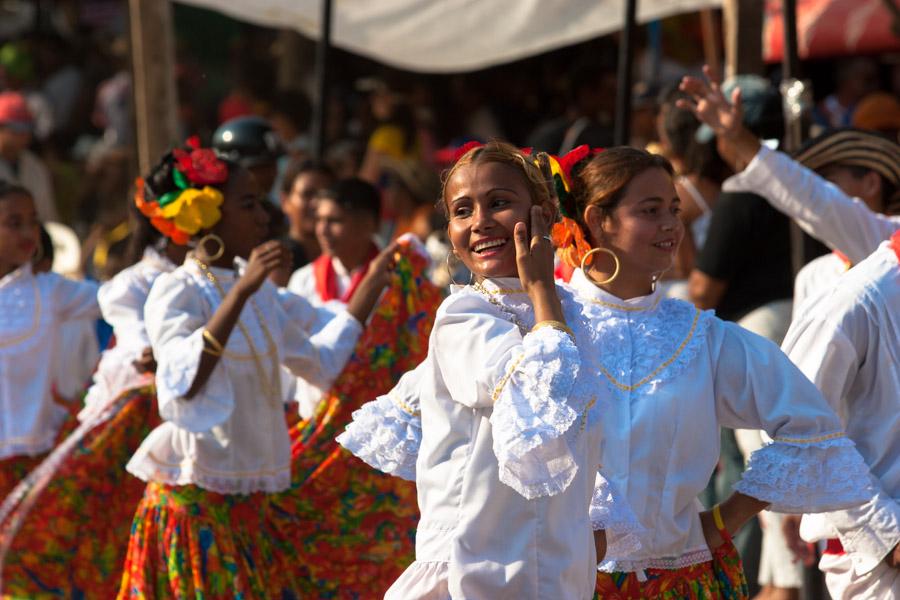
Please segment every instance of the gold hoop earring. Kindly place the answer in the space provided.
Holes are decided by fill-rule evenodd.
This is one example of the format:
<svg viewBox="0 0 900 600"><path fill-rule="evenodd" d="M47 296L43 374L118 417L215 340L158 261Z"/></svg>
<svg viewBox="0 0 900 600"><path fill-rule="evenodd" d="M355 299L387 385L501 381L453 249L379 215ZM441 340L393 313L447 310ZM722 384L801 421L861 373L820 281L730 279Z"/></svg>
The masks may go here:
<svg viewBox="0 0 900 600"><path fill-rule="evenodd" d="M449 280L453 285L462 286L467 284L461 284L456 281L453 274L453 270L450 265L450 259L451 255L454 255L453 252L448 252L445 259L445 265L448 275ZM472 274L470 271L470 278L468 283L471 284L472 282Z"/></svg>
<svg viewBox="0 0 900 600"><path fill-rule="evenodd" d="M611 250L600 247L595 247L584 255L581 261L581 269L592 283L598 286L608 284L615 280L620 272L620 262L618 256ZM602 281L598 281L592 278L584 266L587 258L597 252L603 252L612 256L615 263L615 268L612 276Z"/></svg>
<svg viewBox="0 0 900 600"><path fill-rule="evenodd" d="M198 241L196 246L198 253L204 258L207 263L212 263L222 257L225 251L225 245L223 240L218 235L210 233L204 236ZM207 250L205 245L209 242L214 242L218 244L218 248L217 251L211 254Z"/></svg>

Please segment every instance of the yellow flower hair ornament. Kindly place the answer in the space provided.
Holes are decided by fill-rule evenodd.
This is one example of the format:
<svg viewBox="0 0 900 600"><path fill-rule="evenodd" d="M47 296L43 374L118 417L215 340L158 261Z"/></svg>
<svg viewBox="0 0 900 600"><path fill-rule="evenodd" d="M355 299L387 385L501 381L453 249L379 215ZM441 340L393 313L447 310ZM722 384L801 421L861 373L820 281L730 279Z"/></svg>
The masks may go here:
<svg viewBox="0 0 900 600"><path fill-rule="evenodd" d="M193 236L200 230L209 228L216 224L222 216L219 208L224 200L221 191L205 185L202 189L188 188L182 191L175 200L163 207L161 211L162 217L173 221L176 228Z"/></svg>
<svg viewBox="0 0 900 600"><path fill-rule="evenodd" d="M149 185L142 179L137 179L134 201L141 213L148 217L154 227L178 245L187 245L192 237L200 231L214 226L221 218L220 208L224 199L221 191L209 185L226 183L228 175L227 165L217 158L212 150L201 148L197 137L192 137L187 142L186 148L175 148L166 160L170 160L170 175L165 177L161 187L169 191L156 191L157 198L148 201L145 195Z"/></svg>

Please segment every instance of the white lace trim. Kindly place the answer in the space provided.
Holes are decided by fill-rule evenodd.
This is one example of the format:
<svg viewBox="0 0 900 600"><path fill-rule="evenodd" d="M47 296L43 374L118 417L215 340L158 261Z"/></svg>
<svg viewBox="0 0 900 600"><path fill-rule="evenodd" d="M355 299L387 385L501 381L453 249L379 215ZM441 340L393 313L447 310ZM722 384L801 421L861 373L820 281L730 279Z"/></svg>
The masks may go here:
<svg viewBox="0 0 900 600"><path fill-rule="evenodd" d="M660 385L677 377L688 367L706 342L706 333L714 313L710 311L703 311L699 314L694 306L676 299L665 299L654 308L638 312L628 312L614 309L606 305L586 304L584 310L596 325L591 331L592 345L597 348L603 348L603 352L591 354L592 360L616 381L604 376L605 381L616 396L632 394L651 394ZM640 381L641 385L631 390L622 390L617 383L632 386Z"/></svg>
<svg viewBox="0 0 900 600"><path fill-rule="evenodd" d="M598 473L595 479L595 485L589 512L591 523L594 530L605 530L607 539L607 556L623 556L633 554L642 548L640 536L647 533L625 498L615 485L604 477L602 473Z"/></svg>
<svg viewBox="0 0 900 600"><path fill-rule="evenodd" d="M577 466L562 438L581 414L569 402L569 396L579 371L580 361L578 350L567 334L551 328L542 328L526 336L523 341L524 354L512 360L509 367L511 376L499 395L490 418L493 430L493 449L499 464L499 479L528 499L557 494L566 489L574 477Z"/></svg>
<svg viewBox="0 0 900 600"><path fill-rule="evenodd" d="M411 481L415 481L416 469L416 462L422 437L420 416L400 409L388 394L363 405L353 413L352 420L343 432L335 440L356 456L372 467L385 473Z"/></svg>
<svg viewBox="0 0 900 600"><path fill-rule="evenodd" d="M673 570L705 562L711 561L713 557L711 551L707 548L697 550L686 553L678 557L668 558L657 558L634 560L621 560L611 559L605 560L598 564L597 570L605 573L622 572L635 572L647 569L662 569Z"/></svg>
<svg viewBox="0 0 900 600"><path fill-rule="evenodd" d="M238 478L217 476L204 471L199 465L188 463L173 467L159 464L147 452L144 456L135 455L127 466L128 472L144 481L176 486L183 485L195 485L208 491L227 495L250 494L255 492L276 493L288 489L290 485L290 465L257 474L243 474Z"/></svg>
<svg viewBox="0 0 900 600"><path fill-rule="evenodd" d="M868 467L850 439L844 436L836 437L825 435L819 441L810 443L800 440L786 442L776 441L763 447L752 454L743 477L734 487L736 491L771 503L770 510L783 513L805 513L824 512L842 509L862 503L873 495Z"/></svg>

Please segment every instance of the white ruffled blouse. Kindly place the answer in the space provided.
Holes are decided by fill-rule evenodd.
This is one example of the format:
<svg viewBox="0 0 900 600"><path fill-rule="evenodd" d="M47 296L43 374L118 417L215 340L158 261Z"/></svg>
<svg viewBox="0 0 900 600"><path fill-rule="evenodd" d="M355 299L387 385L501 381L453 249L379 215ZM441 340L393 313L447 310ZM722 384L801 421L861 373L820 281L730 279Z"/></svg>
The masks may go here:
<svg viewBox="0 0 900 600"><path fill-rule="evenodd" d="M103 412L118 395L127 390L153 383L153 373L138 373L133 364L150 345L144 321L144 306L153 283L160 274L174 271L177 266L152 247L148 247L139 262L123 270L99 288L98 298L103 318L112 326L116 344L102 353L90 387L85 397L85 407L79 414L79 420L84 421Z"/></svg>
<svg viewBox="0 0 900 600"><path fill-rule="evenodd" d="M165 422L151 432L128 463L128 471L142 479L173 485L193 484L216 493L235 494L284 491L290 484L290 444L284 413L279 364L318 386L327 389L349 359L363 327L348 313L331 314L329 323L314 333L320 318L319 311L302 298L266 283L246 302L239 319L250 338L265 373L260 373L249 344L240 327L235 326L225 345L225 353L200 391L191 400L184 397L195 379L203 347L202 332L223 297L190 257L182 267L158 277L145 304L146 329L158 364L156 378L159 411ZM238 278L234 270L210 268L226 294Z"/></svg>
<svg viewBox="0 0 900 600"><path fill-rule="evenodd" d="M838 537L849 554L857 574L865 574L878 566L900 541L900 264L890 244L885 241L874 254L842 276L830 294L823 297L792 325L783 344L784 351L816 385L840 416L850 438L854 440L874 476L877 496L862 506L818 515L804 516L801 533L810 540Z"/></svg>
<svg viewBox="0 0 900 600"><path fill-rule="evenodd" d="M421 517L416 539L416 561L401 578L402 593L422 596L436 579L443 580L453 598L589 598L594 587L594 550L589 505L594 494L602 442L600 422L606 401L597 394L598 378L580 370L580 350L567 335L549 327L528 333L534 322L533 311L517 279L486 280L483 294L471 287L457 288L438 310L427 359L398 383L394 390L359 409L339 442L376 468L417 481ZM577 340L586 340L588 325L571 293L560 291L567 320ZM632 528L639 526L634 518L610 511L597 513L596 529L620 518ZM435 564L442 564L440 576L433 573Z"/></svg>
<svg viewBox="0 0 900 600"><path fill-rule="evenodd" d="M640 534L640 549L625 553L609 552L599 568L604 571L638 571L648 568L676 568L711 560L698 517L703 508L697 497L707 484L719 458L719 427L764 429L775 441L752 454L744 476L735 490L770 503L773 511L793 513L818 512L860 503L871 496L865 465L836 416L815 388L773 343L680 300L664 298L659 290L647 296L623 301L599 289L577 269L571 282L593 324L594 360L581 366L602 373L603 387L614 397L602 420L605 433L604 473L634 509L646 533Z"/></svg>
<svg viewBox="0 0 900 600"><path fill-rule="evenodd" d="M21 455L33 456L49 450L67 413L66 409L54 402L51 390L53 355L60 325L67 321L96 318L99 314L96 283L68 280L55 273L32 274L31 265L24 265L0 279L0 459Z"/></svg>

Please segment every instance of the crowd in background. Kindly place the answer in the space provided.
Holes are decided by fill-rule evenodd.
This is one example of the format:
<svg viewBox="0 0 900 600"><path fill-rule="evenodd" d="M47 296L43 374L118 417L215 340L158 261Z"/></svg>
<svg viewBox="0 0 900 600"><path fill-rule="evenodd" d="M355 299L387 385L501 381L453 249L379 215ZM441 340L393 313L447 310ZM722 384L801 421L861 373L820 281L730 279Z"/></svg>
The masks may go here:
<svg viewBox="0 0 900 600"><path fill-rule="evenodd" d="M616 42L606 38L478 73L436 77L393 71L338 52L335 82L329 93L324 160L312 160L310 76L287 82L273 71L271 57L283 49L285 36L215 18L211 31L228 32L230 69L211 79L195 40L179 37L177 78L179 131L222 146L244 144L258 148L260 178L270 190L273 237L282 237L291 245L294 268L279 275L281 284L299 291L312 280L302 270L323 251L339 258L348 276L371 258L371 239L383 246L409 232L423 240L435 260L433 280L443 286L466 274L443 266L448 250L445 215L435 206L441 190L440 175L467 141L498 139L560 155L582 144L603 148L613 143ZM94 2L90 14L67 2L38 29L0 33L0 122L0 179L16 180L32 192L42 221L69 227L48 226L58 261L53 268L72 276L106 280L135 259L128 256L128 199L137 173L131 76L122 15L108 3ZM644 52L631 117L631 144L665 155L674 164L687 234L675 267L662 281L671 295L686 298L779 343L790 325L794 287L789 220L760 197L721 190L732 171L718 151L713 133L702 128L690 110L678 108L680 76L698 72L703 57L679 48L658 65ZM806 124L809 137L831 128L850 127L879 132L897 141L900 125L900 56L837 58L812 66L816 102ZM745 76L734 81L743 91L746 126L775 145L785 136L775 71L769 77ZM708 490L710 504L739 477L746 457L761 440L723 430L720 471ZM739 541L751 584L757 579L760 529L742 531ZM175 13L182 32L208 13L182 7ZM337 214L316 206L316 199L330 187L343 201L324 204ZM799 580L783 586L771 578L769 588L797 588ZM690 22L681 18L670 26L691 30ZM768 590L768 598L789 597L793 593ZM810 245L809 260L827 249ZM299 45L310 56L309 43Z"/></svg>

